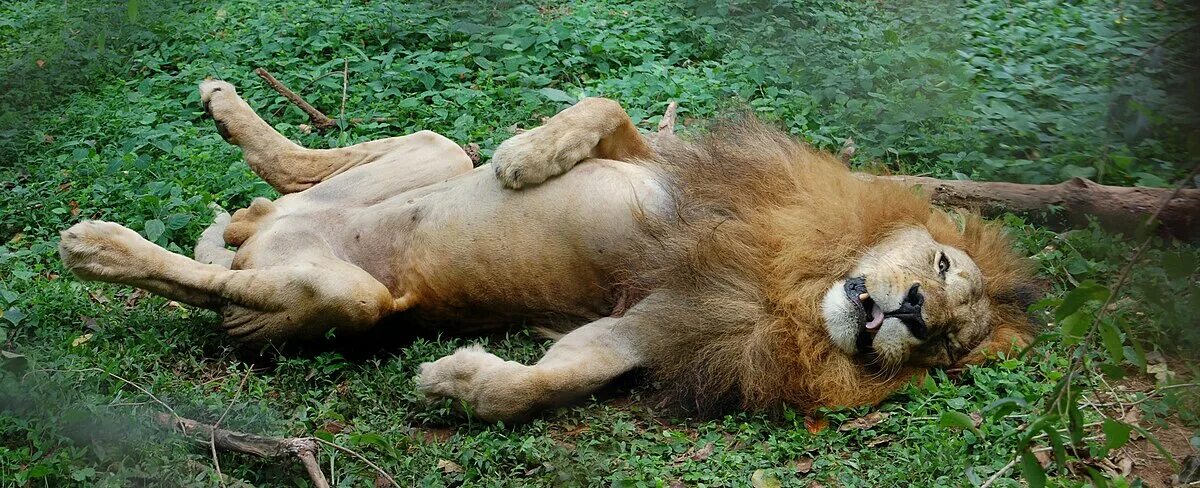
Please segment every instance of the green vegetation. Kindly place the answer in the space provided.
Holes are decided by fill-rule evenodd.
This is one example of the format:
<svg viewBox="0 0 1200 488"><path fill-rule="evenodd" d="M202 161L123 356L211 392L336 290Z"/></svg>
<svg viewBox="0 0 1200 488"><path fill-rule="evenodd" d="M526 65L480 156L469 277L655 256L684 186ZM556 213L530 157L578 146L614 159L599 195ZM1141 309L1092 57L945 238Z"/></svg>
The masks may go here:
<svg viewBox="0 0 1200 488"><path fill-rule="evenodd" d="M83 2L5 1L0 7L0 235L0 486L211 486L219 483L209 450L156 428L147 420L167 404L181 415L212 422L234 429L270 435L316 435L366 455L406 485L761 486L957 486L981 483L1025 451L1016 468L1000 475L994 486L1040 485L1072 485L1104 479L1104 456L1145 454L1128 478L1114 476L1114 487L1173 472L1144 438L1116 452L1131 422L1151 431L1178 457L1199 447L1196 388L1152 389L1157 380L1195 378L1194 364L1173 360L1198 350L1197 248L1155 240L1111 301L1108 290L1140 240L1088 229L1057 234L1010 217L1004 221L1053 286L1041 308L1055 324L1030 354L948 376L941 372L883 404L874 418L864 409L825 412L823 420L788 411L774 418L744 413L706 422L670 416L648 400L652 387L636 380L608 395L515 426L479 424L443 404L427 405L414 393L415 367L475 339L424 338L382 357L348 358L345 351L239 353L213 329L217 316L123 288L82 282L64 274L56 256L57 232L82 219L100 218L125 224L174 251L187 253L209 218L209 202L235 209L270 193L202 116L195 84L207 76L228 80L283 133L311 147L338 146L427 128L482 147L485 159L514 124L529 128L584 93L619 99L643 128L652 128L669 100L678 100L686 122L745 106L819 146L835 150L850 136L859 146L855 164L881 171L1041 183L1082 175L1109 184L1171 186L1200 160L1196 105L1196 8L1182 0L1000 2L995 0L863 2L849 0L724 2L584 1L568 4L401 2L346 0L147 2L142 0ZM306 136L297 128L305 117L251 73L263 66L332 115L341 111L343 64L349 67L345 116L391 118ZM221 473L262 486L306 486L300 465L221 454ZM372 486L375 472L345 453L324 448L320 460L337 486ZM504 358L536 359L546 344L526 334L481 339ZM1110 405L1116 388L1126 388L1123 416ZM1040 463L1029 448L1050 447L1050 458Z"/></svg>

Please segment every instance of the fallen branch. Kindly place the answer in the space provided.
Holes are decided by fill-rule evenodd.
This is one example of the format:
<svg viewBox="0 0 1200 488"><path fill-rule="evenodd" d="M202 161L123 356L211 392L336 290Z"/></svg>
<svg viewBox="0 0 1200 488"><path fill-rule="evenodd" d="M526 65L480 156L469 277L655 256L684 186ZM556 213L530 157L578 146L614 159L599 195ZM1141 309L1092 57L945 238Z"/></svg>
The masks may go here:
<svg viewBox="0 0 1200 488"><path fill-rule="evenodd" d="M219 449L247 454L263 458L276 458L291 455L299 459L304 466L315 487L320 488L328 488L329 484L322 471L316 458L318 446L314 438L272 438L222 429L192 420L165 413L161 413L155 416L155 421L161 425L186 434Z"/></svg>
<svg viewBox="0 0 1200 488"><path fill-rule="evenodd" d="M861 178L886 180L923 188L938 205L973 209L986 216L996 216L1008 212L1022 215L1034 222L1051 228L1062 229L1087 225L1089 217L1095 218L1102 227L1111 231L1133 234L1137 233L1152 214L1161 207L1161 212L1157 215L1158 229L1161 234L1185 241L1200 241L1200 189L1184 189L1106 186L1081 178L1076 178L1054 185L1038 185L941 179L910 176L877 176L859 173Z"/></svg>
<svg viewBox="0 0 1200 488"><path fill-rule="evenodd" d="M310 104L264 69L260 67L255 69L255 73L265 81L270 87L306 113L310 119L310 124L301 126L311 129L315 129L320 132L324 132L338 125L338 119L332 119ZM389 117L377 117L375 118L355 118L343 119L350 123L355 124L367 122L388 122L396 119ZM343 93L341 111L343 118L348 87L348 63L342 73L343 77Z"/></svg>
<svg viewBox="0 0 1200 488"><path fill-rule="evenodd" d="M336 122L311 105L264 69L260 67L255 69L255 73L265 81L273 89L282 95L298 107L308 115L313 127L321 131L326 130L336 125Z"/></svg>

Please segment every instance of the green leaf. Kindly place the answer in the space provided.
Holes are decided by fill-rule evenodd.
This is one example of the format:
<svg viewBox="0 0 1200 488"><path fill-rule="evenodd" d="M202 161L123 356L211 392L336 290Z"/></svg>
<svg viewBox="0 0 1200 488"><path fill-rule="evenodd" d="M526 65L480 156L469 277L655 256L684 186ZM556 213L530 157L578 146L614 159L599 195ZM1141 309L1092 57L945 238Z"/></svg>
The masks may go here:
<svg viewBox="0 0 1200 488"><path fill-rule="evenodd" d="M1047 436L1047 438L1052 447L1057 466L1061 467L1066 465L1067 455L1061 434L1053 425L1045 425L1042 430Z"/></svg>
<svg viewBox="0 0 1200 488"><path fill-rule="evenodd" d="M973 419L968 415L960 412L952 411L941 413L939 420L939 426L946 428L959 428L967 430L976 431Z"/></svg>
<svg viewBox="0 0 1200 488"><path fill-rule="evenodd" d="M1062 321L1067 317L1073 314L1089 301L1102 301L1108 298L1109 290L1105 287L1090 280L1087 280L1071 291L1064 297L1062 302L1055 311L1056 320Z"/></svg>
<svg viewBox="0 0 1200 488"><path fill-rule="evenodd" d="M1020 397L1007 397L994 401L983 408L983 412L990 412L990 416L994 419L998 419L1013 411L1020 409L1028 408L1028 402L1024 399Z"/></svg>
<svg viewBox="0 0 1200 488"><path fill-rule="evenodd" d="M1104 345L1113 363L1118 364L1124 360L1124 355L1123 344L1119 330L1115 324L1110 321L1103 321L1098 328Z"/></svg>
<svg viewBox="0 0 1200 488"><path fill-rule="evenodd" d="M1045 472L1036 457L1027 449L1021 453L1021 469L1022 475L1028 485L1032 488L1040 488L1045 486L1047 480Z"/></svg>
<svg viewBox="0 0 1200 488"><path fill-rule="evenodd" d="M1108 488L1108 479L1106 475L1102 472L1098 470L1091 467L1086 467L1089 476L1096 488Z"/></svg>
<svg viewBox="0 0 1200 488"><path fill-rule="evenodd" d="M157 241L162 236L166 229L165 223L158 219L153 219L145 222L144 227L147 239L151 241Z"/></svg>
<svg viewBox="0 0 1200 488"><path fill-rule="evenodd" d="M10 322L14 325L19 325L22 320L27 317L27 314L16 308L11 308L4 311L2 317Z"/></svg>
<svg viewBox="0 0 1200 488"><path fill-rule="evenodd" d="M574 97L561 90L546 87L536 91L552 101L568 104L575 104L578 100Z"/></svg>
<svg viewBox="0 0 1200 488"><path fill-rule="evenodd" d="M1132 427L1127 424L1109 418L1105 418L1102 427L1106 441L1106 447L1111 451L1119 448L1125 445L1129 440Z"/></svg>
<svg viewBox="0 0 1200 488"><path fill-rule="evenodd" d="M1068 400L1066 406L1068 417L1068 429L1072 444L1075 445L1081 444L1085 435L1082 413L1079 408L1078 392Z"/></svg>
<svg viewBox="0 0 1200 488"><path fill-rule="evenodd" d="M1093 321L1092 315L1081 311L1070 315L1061 320L1061 324L1063 339L1062 341L1065 346L1072 346L1078 344L1092 325Z"/></svg>

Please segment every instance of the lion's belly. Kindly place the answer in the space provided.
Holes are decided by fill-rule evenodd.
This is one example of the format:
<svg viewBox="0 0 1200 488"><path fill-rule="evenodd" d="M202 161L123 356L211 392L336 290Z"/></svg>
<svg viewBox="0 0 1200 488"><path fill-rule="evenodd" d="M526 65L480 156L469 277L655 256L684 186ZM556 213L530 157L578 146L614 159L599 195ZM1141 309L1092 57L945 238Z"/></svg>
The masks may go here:
<svg viewBox="0 0 1200 488"><path fill-rule="evenodd" d="M622 291L618 285L633 263L632 246L642 236L637 217L638 211L661 212L668 202L668 196L649 170L625 163L599 160L584 162L567 173L534 187L517 191L505 189L495 180L490 167L483 167L449 181L403 194L365 210L358 216L364 235L389 235L393 241L390 251L376 250L350 259L382 279L397 294L414 293L417 304L409 315L418 320L458 323L470 328L482 323L504 323L519 318L578 320L608 315Z"/></svg>

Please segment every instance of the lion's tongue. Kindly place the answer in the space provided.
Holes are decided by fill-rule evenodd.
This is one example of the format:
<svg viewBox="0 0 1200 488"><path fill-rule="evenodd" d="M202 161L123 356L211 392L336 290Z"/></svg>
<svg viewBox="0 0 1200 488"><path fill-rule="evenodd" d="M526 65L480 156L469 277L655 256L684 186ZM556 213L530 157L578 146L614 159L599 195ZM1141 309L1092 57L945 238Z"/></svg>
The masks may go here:
<svg viewBox="0 0 1200 488"><path fill-rule="evenodd" d="M871 320L864 325L868 330L872 330L876 329L880 326L884 319L884 314L881 308L877 304L873 304L872 311L871 309L872 316Z"/></svg>

